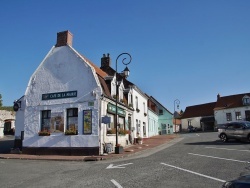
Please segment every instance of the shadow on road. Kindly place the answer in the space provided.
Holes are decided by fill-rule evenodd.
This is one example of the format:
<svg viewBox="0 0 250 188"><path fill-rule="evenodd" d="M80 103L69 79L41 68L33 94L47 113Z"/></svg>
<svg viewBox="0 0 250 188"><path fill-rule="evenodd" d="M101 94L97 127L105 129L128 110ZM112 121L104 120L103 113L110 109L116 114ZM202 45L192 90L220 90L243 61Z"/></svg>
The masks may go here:
<svg viewBox="0 0 250 188"><path fill-rule="evenodd" d="M15 147L14 146L14 136L13 138L11 137L7 139L0 139L0 153L3 154L10 153L11 148Z"/></svg>

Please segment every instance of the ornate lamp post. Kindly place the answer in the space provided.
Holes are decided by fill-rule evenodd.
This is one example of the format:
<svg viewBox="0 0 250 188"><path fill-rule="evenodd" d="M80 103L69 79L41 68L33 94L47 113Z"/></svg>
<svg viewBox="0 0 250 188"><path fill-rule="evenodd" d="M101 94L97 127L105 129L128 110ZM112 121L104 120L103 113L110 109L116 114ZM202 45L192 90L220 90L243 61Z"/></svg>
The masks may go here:
<svg viewBox="0 0 250 188"><path fill-rule="evenodd" d="M178 110L179 108L180 101L177 99L175 100L174 101L174 118L175 122L174 120L175 124L175 133L176 131L176 124L175 111L175 107L176 105Z"/></svg>
<svg viewBox="0 0 250 188"><path fill-rule="evenodd" d="M127 59L126 57L122 59L122 63L125 65L126 65L126 67L123 72L123 73L126 79L129 75L129 70L127 66L129 63L130 65L130 63L132 59L131 55L128 53L121 53L116 59L116 70L115 74L116 78L116 108L115 119L116 135L116 140L115 153L118 154L122 152L120 148L121 146L118 145L118 104L117 106L118 102L118 98L119 98L118 92L118 88L117 67L118 60L121 56L125 56L124 55L129 57L128 62L127 60L127 64L125 61Z"/></svg>

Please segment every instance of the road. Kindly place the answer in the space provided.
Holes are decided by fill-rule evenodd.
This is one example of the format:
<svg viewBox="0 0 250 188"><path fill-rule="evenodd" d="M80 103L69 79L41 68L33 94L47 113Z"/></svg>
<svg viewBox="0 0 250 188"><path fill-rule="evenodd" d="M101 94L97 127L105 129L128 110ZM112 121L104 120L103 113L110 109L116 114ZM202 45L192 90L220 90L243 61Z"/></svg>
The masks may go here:
<svg viewBox="0 0 250 188"><path fill-rule="evenodd" d="M115 160L92 162L39 161L13 160L8 160L4 159L0 160L0 187L63 187L82 187L105 188L115 187L120 188L144 187L153 188L151 187L164 188L191 188L210 187L208 188L220 187L224 181L237 178L241 174L250 174L250 166L249 162L250 152L250 144L241 142L231 141L228 143L223 143L218 140L217 133L193 133L191 134L183 134L180 139L176 140L174 144L172 143L152 152L142 154L142 155L123 159Z"/></svg>

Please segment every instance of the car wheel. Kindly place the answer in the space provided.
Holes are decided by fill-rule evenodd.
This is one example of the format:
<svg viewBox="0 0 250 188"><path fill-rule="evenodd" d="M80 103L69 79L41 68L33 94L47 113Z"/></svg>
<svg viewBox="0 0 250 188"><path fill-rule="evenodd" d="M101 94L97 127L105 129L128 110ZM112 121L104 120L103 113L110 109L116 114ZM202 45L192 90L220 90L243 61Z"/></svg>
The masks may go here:
<svg viewBox="0 0 250 188"><path fill-rule="evenodd" d="M247 141L250 142L250 133L247 138Z"/></svg>
<svg viewBox="0 0 250 188"><path fill-rule="evenodd" d="M227 142L228 138L227 138L226 134L222 134L221 133L220 138L223 142Z"/></svg>

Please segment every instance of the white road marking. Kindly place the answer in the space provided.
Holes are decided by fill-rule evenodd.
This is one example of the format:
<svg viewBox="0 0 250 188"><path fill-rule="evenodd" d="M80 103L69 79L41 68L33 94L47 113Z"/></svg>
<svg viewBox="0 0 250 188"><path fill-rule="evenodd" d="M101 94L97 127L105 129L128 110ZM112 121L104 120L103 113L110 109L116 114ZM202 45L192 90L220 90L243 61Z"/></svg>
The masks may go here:
<svg viewBox="0 0 250 188"><path fill-rule="evenodd" d="M134 163L128 163L126 164L118 165L116 166L112 164L109 165L106 169L120 168L126 168L123 166L129 165Z"/></svg>
<svg viewBox="0 0 250 188"><path fill-rule="evenodd" d="M206 147L204 148L213 149L219 149L223 150L236 151L249 152L250 152L250 150L241 150L233 149L225 148L211 147Z"/></svg>
<svg viewBox="0 0 250 188"><path fill-rule="evenodd" d="M209 176L199 173L185 169L171 165L164 163L160 163L162 164L166 166L167 166L181 170L187 172L200 176L210 179L215 180L221 182L225 182L227 181L223 180L213 177Z"/></svg>
<svg viewBox="0 0 250 188"><path fill-rule="evenodd" d="M110 181L118 188L122 188L122 186L117 182L113 179Z"/></svg>
<svg viewBox="0 0 250 188"><path fill-rule="evenodd" d="M195 135L199 136L201 135L197 134Z"/></svg>
<svg viewBox="0 0 250 188"><path fill-rule="evenodd" d="M198 156L210 158L213 158L218 159L231 161L245 163L250 163L249 161L242 161L233 159L223 158L211 156L205 155L196 154L192 153L188 153L188 154Z"/></svg>

